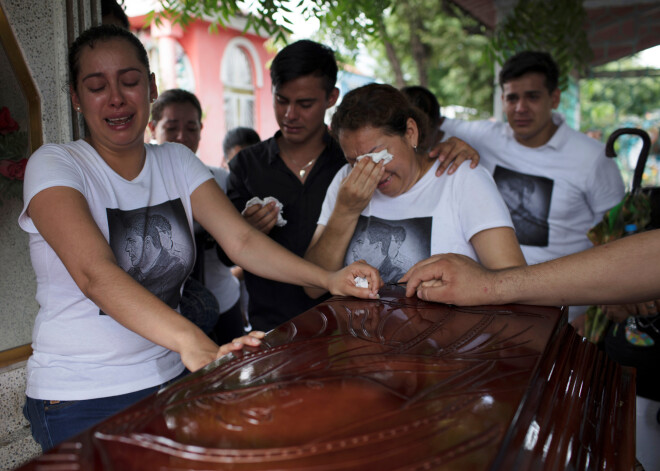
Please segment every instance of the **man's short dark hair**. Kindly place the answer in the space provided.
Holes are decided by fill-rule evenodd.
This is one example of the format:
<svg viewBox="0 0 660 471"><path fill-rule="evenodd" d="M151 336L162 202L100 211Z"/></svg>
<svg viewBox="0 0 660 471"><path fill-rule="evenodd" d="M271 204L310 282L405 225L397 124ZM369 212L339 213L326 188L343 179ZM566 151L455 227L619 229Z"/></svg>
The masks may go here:
<svg viewBox="0 0 660 471"><path fill-rule="evenodd" d="M254 129L247 127L237 127L228 131L223 140L223 152L226 157L229 154L230 150L236 146L240 146L242 148L259 143L261 140L259 135Z"/></svg>
<svg viewBox="0 0 660 471"><path fill-rule="evenodd" d="M499 75L500 86L503 87L505 83L529 73L539 73L545 76L545 85L550 94L558 87L559 73L559 69L555 61L549 53L540 51L523 51L509 58L503 65Z"/></svg>
<svg viewBox="0 0 660 471"><path fill-rule="evenodd" d="M286 83L301 77L311 75L323 78L323 86L328 96L335 87L338 69L333 50L326 46L310 40L300 40L287 46L280 51L273 60L270 71L272 84L275 89Z"/></svg>
<svg viewBox="0 0 660 471"><path fill-rule="evenodd" d="M155 102L153 103L151 111L151 120L157 123L161 120L164 109L168 106L175 103L190 103L197 110L200 122L201 122L202 112L201 104L196 96L192 93L182 89L170 89L160 94Z"/></svg>

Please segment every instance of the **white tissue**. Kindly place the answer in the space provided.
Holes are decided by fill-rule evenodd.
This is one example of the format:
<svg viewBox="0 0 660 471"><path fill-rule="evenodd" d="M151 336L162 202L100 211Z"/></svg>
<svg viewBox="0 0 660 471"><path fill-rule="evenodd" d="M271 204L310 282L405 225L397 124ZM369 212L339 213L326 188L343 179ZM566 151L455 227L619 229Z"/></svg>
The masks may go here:
<svg viewBox="0 0 660 471"><path fill-rule="evenodd" d="M355 277L354 282L355 282L355 286L361 288L368 288L368 282L366 278L360 277Z"/></svg>
<svg viewBox="0 0 660 471"><path fill-rule="evenodd" d="M268 196L263 199L256 197L251 198L246 204L243 213L250 207L256 204L266 205L274 201L279 211L278 219L275 225L279 227L286 226L287 222L282 215L283 204L275 198L271 196Z"/></svg>
<svg viewBox="0 0 660 471"><path fill-rule="evenodd" d="M388 164L393 158L393 155L389 153L386 149L384 149L376 153L368 153L357 157L355 161L360 161L361 159L366 157L370 157L373 162L376 163L380 162L382 160L384 161L384 165Z"/></svg>

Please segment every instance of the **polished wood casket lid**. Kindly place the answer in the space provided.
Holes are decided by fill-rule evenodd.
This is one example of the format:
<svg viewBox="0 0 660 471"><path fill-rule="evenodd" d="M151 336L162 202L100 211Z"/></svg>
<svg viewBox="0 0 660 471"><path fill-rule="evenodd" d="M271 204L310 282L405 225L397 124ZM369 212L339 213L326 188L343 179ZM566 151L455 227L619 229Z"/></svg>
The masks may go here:
<svg viewBox="0 0 660 471"><path fill-rule="evenodd" d="M560 308L511 305L459 308L405 297L402 288L385 288L379 301L334 297L268 333L261 346L227 356L64 443L21 469L28 470L303 470L533 470L632 469L634 458L634 372L620 367L605 357L596 347L577 336Z"/></svg>

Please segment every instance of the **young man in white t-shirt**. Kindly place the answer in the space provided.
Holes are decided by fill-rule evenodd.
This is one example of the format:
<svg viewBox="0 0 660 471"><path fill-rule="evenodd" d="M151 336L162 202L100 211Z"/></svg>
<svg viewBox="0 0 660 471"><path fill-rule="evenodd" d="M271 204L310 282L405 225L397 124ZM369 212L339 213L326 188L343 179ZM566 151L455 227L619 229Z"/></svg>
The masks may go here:
<svg viewBox="0 0 660 471"><path fill-rule="evenodd" d="M557 88L559 71L552 57L548 53L527 51L511 57L504 65L500 74L503 104L508 123L486 121L468 122L445 119L441 129L452 135L465 140L481 154L481 163L491 171L509 208L530 217L528 227L534 226L537 230L526 230L522 221L514 224L528 263L534 264L591 247L586 234L593 225L600 221L604 213L619 202L624 194L624 185L615 162L605 156L604 145L568 127L560 115L552 112L559 106L561 91ZM513 192L506 190L514 186L525 188L523 208ZM538 221L545 222L545 231L538 235Z"/></svg>
<svg viewBox="0 0 660 471"><path fill-rule="evenodd" d="M478 151L481 157L481 164L491 172L512 214L517 236L528 264L534 264L583 250L593 246L587 236L588 230L602 219L605 212L621 201L624 195L624 185L619 171L614 161L606 157L603 144L568 127L560 115L553 112L559 105L561 93L558 87L559 70L551 56L543 52L525 51L510 58L504 65L499 75L504 109L508 123L486 121L466 122L458 120L445 119L440 128L447 133L464 140ZM580 310L572 309L574 315Z"/></svg>

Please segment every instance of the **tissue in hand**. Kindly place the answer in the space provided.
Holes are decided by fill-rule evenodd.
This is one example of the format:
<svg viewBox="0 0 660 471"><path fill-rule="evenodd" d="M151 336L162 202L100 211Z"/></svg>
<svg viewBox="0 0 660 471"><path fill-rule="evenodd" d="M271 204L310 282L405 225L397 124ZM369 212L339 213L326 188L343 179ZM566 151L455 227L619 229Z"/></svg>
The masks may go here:
<svg viewBox="0 0 660 471"><path fill-rule="evenodd" d="M244 213L246 209L256 204L266 205L274 201L279 211L278 219L275 226L281 227L285 226L287 222L282 215L283 204L275 198L271 196L269 196L262 199L258 197L254 197L249 200L246 204L243 212Z"/></svg>
<svg viewBox="0 0 660 471"><path fill-rule="evenodd" d="M384 161L384 165L388 164L393 158L393 155L389 153L386 149L380 151L375 153L369 153L361 155L356 158L356 161L360 161L361 159L366 157L370 157L373 162L376 163L380 162L382 160Z"/></svg>

